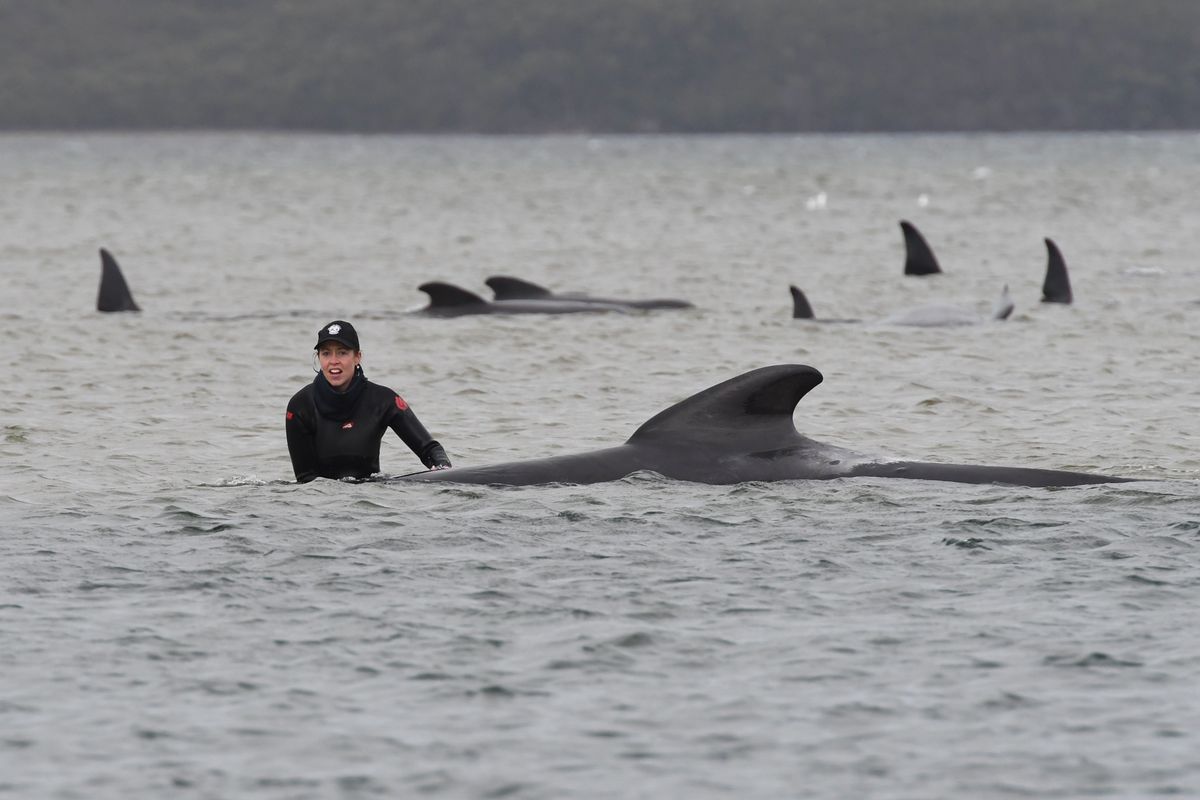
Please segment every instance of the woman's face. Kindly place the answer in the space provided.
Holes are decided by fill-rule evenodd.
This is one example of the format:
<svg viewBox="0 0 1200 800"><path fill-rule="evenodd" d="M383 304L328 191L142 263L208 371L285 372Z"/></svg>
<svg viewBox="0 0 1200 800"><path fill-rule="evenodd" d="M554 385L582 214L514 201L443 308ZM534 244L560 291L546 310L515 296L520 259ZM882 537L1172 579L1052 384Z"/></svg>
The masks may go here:
<svg viewBox="0 0 1200 800"><path fill-rule="evenodd" d="M361 362L361 351L355 351L343 344L335 341L322 342L317 351L320 368L328 383L337 391L345 391L354 375L356 366Z"/></svg>

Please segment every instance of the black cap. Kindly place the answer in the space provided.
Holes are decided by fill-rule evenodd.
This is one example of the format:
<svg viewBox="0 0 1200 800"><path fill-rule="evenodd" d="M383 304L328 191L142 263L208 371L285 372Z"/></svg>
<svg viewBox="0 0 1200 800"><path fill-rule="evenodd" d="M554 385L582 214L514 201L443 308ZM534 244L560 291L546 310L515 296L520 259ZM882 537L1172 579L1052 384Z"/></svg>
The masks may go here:
<svg viewBox="0 0 1200 800"><path fill-rule="evenodd" d="M320 328L318 335L317 343L313 349L319 349L322 343L328 341L335 341L345 345L356 351L360 350L358 335L351 324L342 320L336 320Z"/></svg>

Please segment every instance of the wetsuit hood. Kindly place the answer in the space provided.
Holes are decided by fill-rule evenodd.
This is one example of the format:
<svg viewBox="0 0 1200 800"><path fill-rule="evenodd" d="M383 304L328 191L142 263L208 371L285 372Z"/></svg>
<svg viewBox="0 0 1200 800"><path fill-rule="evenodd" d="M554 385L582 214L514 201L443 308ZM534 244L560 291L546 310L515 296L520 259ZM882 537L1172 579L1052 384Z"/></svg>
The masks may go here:
<svg viewBox="0 0 1200 800"><path fill-rule="evenodd" d="M337 392L329 383L323 373L318 372L313 381L313 396L317 411L324 417L335 420L342 421L350 419L353 411L368 383L361 366L356 364L354 376L345 392Z"/></svg>

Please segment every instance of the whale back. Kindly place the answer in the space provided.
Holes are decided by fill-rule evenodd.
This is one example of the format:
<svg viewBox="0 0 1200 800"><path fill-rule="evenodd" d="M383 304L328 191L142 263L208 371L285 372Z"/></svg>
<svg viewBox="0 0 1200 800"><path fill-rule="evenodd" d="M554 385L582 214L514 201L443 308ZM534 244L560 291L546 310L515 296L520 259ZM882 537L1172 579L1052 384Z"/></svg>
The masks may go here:
<svg viewBox="0 0 1200 800"><path fill-rule="evenodd" d="M518 300L535 300L546 301L555 300L572 303L591 303L610 306L620 306L630 309L650 310L655 309L685 309L695 307L687 300L672 298L626 299L593 296L584 292L575 291L567 292L555 292L538 284L515 277L497 275L488 277L484 282L493 290L495 301L500 302Z"/></svg>
<svg viewBox="0 0 1200 800"><path fill-rule="evenodd" d="M535 283L514 277L497 275L488 277L484 282L492 289L495 300L528 299L547 299L553 296L552 292L548 289Z"/></svg>
<svg viewBox="0 0 1200 800"><path fill-rule="evenodd" d="M876 461L849 450L808 439L797 431L792 418L798 401L822 381L821 373L809 366L783 364L753 370L699 392L650 418L623 444L591 452L398 476L404 480L503 485L582 484L616 480L639 471L655 472L669 478L717 485L754 481L829 479L848 477L904 478L972 483L995 483L1030 486L1066 486L1124 481L1128 479L1076 472L1031 468L902 461Z"/></svg>
<svg viewBox="0 0 1200 800"><path fill-rule="evenodd" d="M418 288L429 296L430 300L428 310L435 311L439 309L459 309L466 306L486 305L486 300L474 293L452 284L436 281L422 283Z"/></svg>

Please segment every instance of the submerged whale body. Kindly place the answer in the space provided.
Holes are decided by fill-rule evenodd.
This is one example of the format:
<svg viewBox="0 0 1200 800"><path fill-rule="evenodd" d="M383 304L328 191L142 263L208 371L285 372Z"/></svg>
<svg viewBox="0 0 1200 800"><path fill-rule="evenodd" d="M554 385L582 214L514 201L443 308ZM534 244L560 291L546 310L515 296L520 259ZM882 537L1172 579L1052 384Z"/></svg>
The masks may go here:
<svg viewBox="0 0 1200 800"><path fill-rule="evenodd" d="M110 252L101 247L100 252L102 270L97 303L97 311L104 312L141 311L134 299L117 262Z"/></svg>
<svg viewBox="0 0 1200 800"><path fill-rule="evenodd" d="M992 320L1005 320L1011 315L1015 307L1006 284L988 316L982 316L971 309L950 305L924 305L890 315L880 320L880 324L920 327L948 327L978 324ZM854 323L863 321L858 319L828 319L816 317L811 304L802 290L792 284L790 290L793 301L793 318L810 320L825 323Z"/></svg>
<svg viewBox="0 0 1200 800"><path fill-rule="evenodd" d="M903 220L899 223L903 233L906 257L905 261L904 274L921 276L942 273L941 267L924 237L912 223Z"/></svg>
<svg viewBox="0 0 1200 800"><path fill-rule="evenodd" d="M1004 285L1000 296L995 302L989 315L981 315L972 309L954 305L934 304L917 307L890 315L881 320L881 324L923 327L947 327L973 325L991 321L1002 321L1008 319L1015 307L1007 285Z"/></svg>
<svg viewBox="0 0 1200 800"><path fill-rule="evenodd" d="M862 319L852 318L818 318L815 313L805 293L798 287L790 284L789 288L793 302L793 318L815 321L825 323L860 323Z"/></svg>
<svg viewBox="0 0 1200 800"><path fill-rule="evenodd" d="M1073 303L1073 295L1065 261L1059 248L1049 237L1044 239L1047 250L1048 256L1046 271L1043 286L1042 302L1069 304Z"/></svg>
<svg viewBox="0 0 1200 800"><path fill-rule="evenodd" d="M622 445L578 454L421 473L396 479L494 485L588 484L618 480L635 472L650 471L672 479L709 484L731 484L743 482L868 477L923 479L979 484L992 483L1036 487L1053 487L1128 481L1123 478L1068 471L1030 468L879 460L804 437L797 430L792 417L797 403L823 380L821 373L811 366L787 364L755 369L700 392L650 418Z"/></svg>
<svg viewBox="0 0 1200 800"><path fill-rule="evenodd" d="M556 293L538 284L515 277L497 275L488 277L485 282L492 290L496 301L523 300L535 299L542 300L557 300L625 306L632 309L677 309L694 308L693 304L686 300L670 298L626 299L594 297L580 292Z"/></svg>
<svg viewBox="0 0 1200 800"><path fill-rule="evenodd" d="M429 304L416 313L441 317L453 317L471 315L510 314L548 314L622 312L628 310L620 305L564 299L518 299L489 301L474 293L452 284L434 281L422 284L417 288L429 296Z"/></svg>

